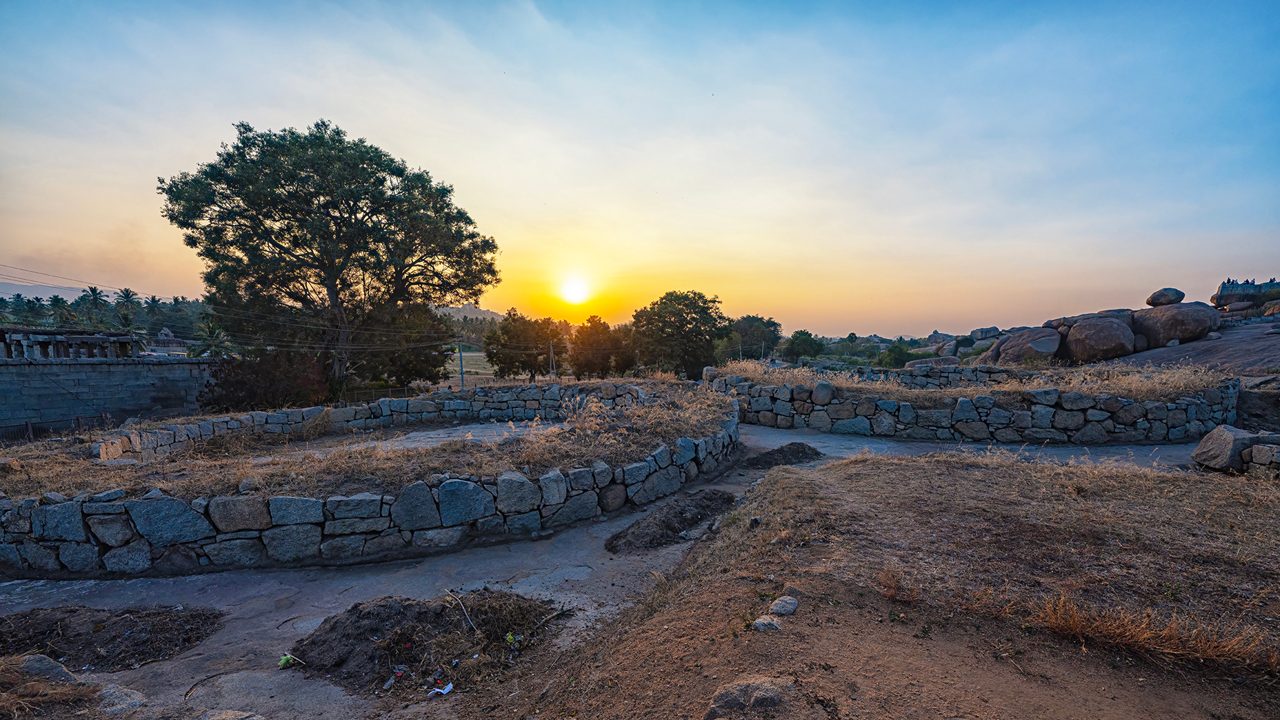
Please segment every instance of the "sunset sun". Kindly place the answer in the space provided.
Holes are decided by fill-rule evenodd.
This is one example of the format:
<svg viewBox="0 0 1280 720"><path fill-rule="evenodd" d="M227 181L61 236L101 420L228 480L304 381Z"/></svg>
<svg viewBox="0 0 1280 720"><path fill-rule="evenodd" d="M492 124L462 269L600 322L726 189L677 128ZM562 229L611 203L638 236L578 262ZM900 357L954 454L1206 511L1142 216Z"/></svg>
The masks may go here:
<svg viewBox="0 0 1280 720"><path fill-rule="evenodd" d="M586 281L582 277L574 276L564 280L560 287L559 293L562 299L568 303L573 304L580 304L586 301L590 296L590 289Z"/></svg>

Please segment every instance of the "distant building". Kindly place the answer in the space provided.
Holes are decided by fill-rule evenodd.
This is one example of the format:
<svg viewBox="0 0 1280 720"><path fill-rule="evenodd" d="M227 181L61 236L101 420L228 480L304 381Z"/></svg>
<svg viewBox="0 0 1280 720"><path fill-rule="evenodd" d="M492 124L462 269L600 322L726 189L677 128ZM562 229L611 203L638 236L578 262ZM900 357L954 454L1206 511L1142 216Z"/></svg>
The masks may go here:
<svg viewBox="0 0 1280 720"><path fill-rule="evenodd" d="M113 358L138 357L144 343L137 336L123 332L92 331L80 329L58 328L0 327L0 359L14 360Z"/></svg>
<svg viewBox="0 0 1280 720"><path fill-rule="evenodd" d="M147 345L148 354L186 357L188 354L188 348L194 344L192 341L176 338L172 331L166 327L161 329Z"/></svg>

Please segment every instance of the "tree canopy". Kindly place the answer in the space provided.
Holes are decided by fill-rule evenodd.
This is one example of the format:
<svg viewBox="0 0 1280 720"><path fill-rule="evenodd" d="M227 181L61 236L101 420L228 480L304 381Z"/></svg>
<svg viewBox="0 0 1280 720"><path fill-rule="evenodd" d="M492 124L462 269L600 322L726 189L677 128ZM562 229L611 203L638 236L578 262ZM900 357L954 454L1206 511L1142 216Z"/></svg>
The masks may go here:
<svg viewBox="0 0 1280 720"><path fill-rule="evenodd" d="M633 318L634 343L640 362L654 366L661 370L680 372L689 378L699 378L702 368L715 363L714 344L717 338L724 334L728 322L721 310L718 298L709 297L698 291L673 291L665 294L646 307L636 311Z"/></svg>
<svg viewBox="0 0 1280 720"><path fill-rule="evenodd" d="M416 170L362 139L354 140L323 119L305 130L258 131L246 123L237 124L235 142L222 146L213 161L159 182L164 217L183 231L184 240L205 261L206 298L220 323L236 342L313 353L325 360L331 382L342 383L349 373L368 378L394 371L401 382L432 375L421 361L405 367L395 356L411 351L442 358L441 344L450 338L430 312L430 306L472 301L499 279L494 264L496 242L478 231L472 217L454 204L452 187L434 181L426 171Z"/></svg>
<svg viewBox="0 0 1280 720"><path fill-rule="evenodd" d="M486 359L493 368L495 377L502 378L518 377L527 374L531 383L535 382L538 375L550 375L555 361L563 362L567 355L567 346L564 335L557 322L548 317L535 320L521 314L513 308L509 310L496 327L484 338L484 351Z"/></svg>
<svg viewBox="0 0 1280 720"><path fill-rule="evenodd" d="M793 332L784 346L782 354L785 359L793 362L802 357L811 357L819 355L825 349L825 343L807 330L801 329Z"/></svg>
<svg viewBox="0 0 1280 720"><path fill-rule="evenodd" d="M615 350L615 342L610 326L597 316L592 315L581 325L574 330L569 355L569 360L575 378L590 377L594 376L603 378L608 376L612 368L612 361Z"/></svg>

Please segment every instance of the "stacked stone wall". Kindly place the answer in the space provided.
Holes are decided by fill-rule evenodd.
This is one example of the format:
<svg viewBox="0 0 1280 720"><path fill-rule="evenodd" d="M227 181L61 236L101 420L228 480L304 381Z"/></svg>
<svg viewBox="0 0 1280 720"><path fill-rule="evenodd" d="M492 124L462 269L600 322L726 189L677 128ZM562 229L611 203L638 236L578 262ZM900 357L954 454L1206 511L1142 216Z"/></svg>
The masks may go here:
<svg viewBox="0 0 1280 720"><path fill-rule="evenodd" d="M1268 444L1258 444L1243 450L1241 455L1243 460L1246 474L1266 479L1280 479L1280 445Z"/></svg>
<svg viewBox="0 0 1280 720"><path fill-rule="evenodd" d="M57 494L19 500L0 498L0 577L77 577L183 574L230 568L356 563L424 555L470 542L539 537L562 527L630 506L640 506L675 492L688 482L718 473L739 444L737 403L716 433L701 438L685 437L631 462L613 466L601 459L583 466L555 468L535 478L512 469L492 477L445 472L413 483L394 494L368 493L323 498L245 494L183 500L155 490L135 499L118 490L67 499ZM328 420L334 427L347 428L354 422L373 421L379 426L419 421L431 413L456 413L444 417L500 419L555 416L588 396L604 394L615 405L645 401L638 387L595 387L587 391L537 386L511 389L482 389L438 403L436 409L402 400L382 400ZM290 428L322 415L289 415ZM286 425L283 421L250 426Z"/></svg>
<svg viewBox="0 0 1280 720"><path fill-rule="evenodd" d="M812 428L826 432L920 440L1100 444L1188 442L1197 439L1220 424L1234 423L1240 382L1236 379L1173 401L1140 401L1107 395L1093 395L1050 388L1016 392L976 389L972 397L940 398L942 408L916 408L911 403L854 392L821 381L813 388L801 385L763 385L738 377L720 377L711 382L714 388L738 397L742 423L782 428Z"/></svg>

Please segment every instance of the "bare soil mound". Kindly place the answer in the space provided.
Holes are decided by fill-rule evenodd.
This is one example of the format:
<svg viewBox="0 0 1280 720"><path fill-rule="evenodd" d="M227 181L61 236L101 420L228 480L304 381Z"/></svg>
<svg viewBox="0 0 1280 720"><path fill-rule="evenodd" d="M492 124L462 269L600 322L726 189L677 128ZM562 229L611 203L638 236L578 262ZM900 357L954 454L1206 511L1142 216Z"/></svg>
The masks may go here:
<svg viewBox="0 0 1280 720"><path fill-rule="evenodd" d="M427 601L398 597L386 597L360 603L339 614L329 617L312 633L297 643L290 652L308 673L319 674L354 693L370 696L395 694L406 698L420 697L451 684L463 691L484 684L515 664L524 653L547 634L547 623L561 615L547 602L487 589L458 596L448 595Z"/></svg>
<svg viewBox="0 0 1280 720"><path fill-rule="evenodd" d="M677 498L650 512L642 518L606 540L605 546L608 551L615 554L628 554L675 544L688 539L687 532L704 521L722 513L731 507L735 501L733 494L721 490L707 489Z"/></svg>
<svg viewBox="0 0 1280 720"><path fill-rule="evenodd" d="M173 657L198 644L221 628L223 613L207 608L159 607L107 610L76 606L40 608L0 617L0 655L45 654L75 671L114 672Z"/></svg>
<svg viewBox="0 0 1280 720"><path fill-rule="evenodd" d="M814 461L825 457L824 453L807 444L798 442L791 442L774 449L760 453L740 463L738 468L745 469L766 469L783 465L795 465Z"/></svg>

